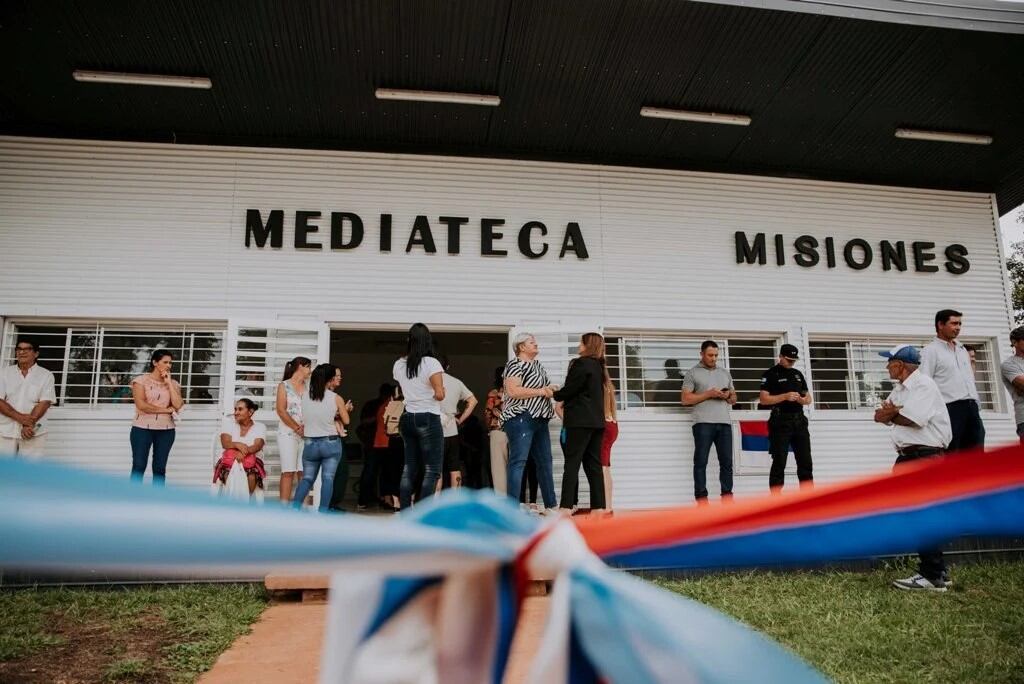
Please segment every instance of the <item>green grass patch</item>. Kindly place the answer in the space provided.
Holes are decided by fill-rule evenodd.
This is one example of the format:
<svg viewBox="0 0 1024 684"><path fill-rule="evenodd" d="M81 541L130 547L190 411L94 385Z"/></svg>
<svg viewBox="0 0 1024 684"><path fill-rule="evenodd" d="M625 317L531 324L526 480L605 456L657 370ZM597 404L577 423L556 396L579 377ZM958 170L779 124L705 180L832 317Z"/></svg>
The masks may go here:
<svg viewBox="0 0 1024 684"><path fill-rule="evenodd" d="M108 666L104 675L103 682L136 682L143 681L152 677L156 674L151 663L143 659L137 658L131 658L117 661Z"/></svg>
<svg viewBox="0 0 1024 684"><path fill-rule="evenodd" d="M891 587L891 580L913 574L913 566L897 562L872 572L735 573L680 580L655 580L660 585L723 611L784 644L839 683L1024 682L1024 563L988 563L953 567L954 586L946 594L904 592Z"/></svg>
<svg viewBox="0 0 1024 684"><path fill-rule="evenodd" d="M38 597L28 592L8 592L0 594L0 662L7 661L34 653L44 648L63 643L63 639L58 636L47 633L44 626L47 612Z"/></svg>
<svg viewBox="0 0 1024 684"><path fill-rule="evenodd" d="M107 589L29 589L0 591L0 679L30 670L54 680L73 674L87 681L125 682L191 682L211 665L220 654L256 620L267 604L266 592L260 585L190 585L123 587Z"/></svg>
<svg viewBox="0 0 1024 684"><path fill-rule="evenodd" d="M179 677L173 681L191 682L200 673L208 669L220 653L227 649L238 636L245 633L266 607L266 594L262 588L255 588L251 585L220 586L217 592L208 592L209 587L188 586L180 588L176 600L163 605L163 616L178 640L166 648L165 664Z"/></svg>

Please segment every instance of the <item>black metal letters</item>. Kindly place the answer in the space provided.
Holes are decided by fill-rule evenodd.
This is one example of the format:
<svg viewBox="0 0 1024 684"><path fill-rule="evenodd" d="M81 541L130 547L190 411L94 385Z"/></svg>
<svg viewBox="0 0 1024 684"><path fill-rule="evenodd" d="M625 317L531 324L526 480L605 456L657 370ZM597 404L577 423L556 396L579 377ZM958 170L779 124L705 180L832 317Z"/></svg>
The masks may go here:
<svg viewBox="0 0 1024 684"><path fill-rule="evenodd" d="M246 225L245 246L250 248L250 238L256 243L257 248L264 248L269 235L271 248L281 248L283 244L283 210L270 210L265 226L262 220L259 209L248 209L246 213Z"/></svg>
<svg viewBox="0 0 1024 684"><path fill-rule="evenodd" d="M939 271L939 266L931 262L936 260L936 244L928 241L881 240L876 245L863 238L855 237L842 241L837 246L835 237L827 236L822 241L812 235L801 235L792 240L792 262L807 269L819 266L824 255L826 268L833 269L837 264L837 251L841 251L844 263L853 270L865 270L872 266L876 252L880 257L881 270L906 272L912 262L914 271L920 273L934 273ZM736 264L763 265L768 263L768 250L774 247L776 265L785 265L788 256L785 235L775 233L770 243L763 232L749 234L744 231L736 231L734 235ZM953 275L962 275L970 270L967 248L961 244L950 244L942 250L945 260L943 265L946 271Z"/></svg>
<svg viewBox="0 0 1024 684"><path fill-rule="evenodd" d="M296 211L295 226L294 245L296 249L322 249L321 243L314 243L309 241L309 234L318 232L319 226L310 224L309 219L317 219L321 216L321 212L317 211Z"/></svg>

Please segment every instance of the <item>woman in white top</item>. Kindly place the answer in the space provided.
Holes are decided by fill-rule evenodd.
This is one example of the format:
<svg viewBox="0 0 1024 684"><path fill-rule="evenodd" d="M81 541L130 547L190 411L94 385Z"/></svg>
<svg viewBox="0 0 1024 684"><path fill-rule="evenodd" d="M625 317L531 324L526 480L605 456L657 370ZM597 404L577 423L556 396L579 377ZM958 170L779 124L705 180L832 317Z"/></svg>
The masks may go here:
<svg viewBox="0 0 1024 684"><path fill-rule="evenodd" d="M399 420L399 431L404 443L405 459L400 488L400 505L403 510L412 505L412 487L421 466L425 475L416 501L422 501L433 493L440 474L443 456L443 437L440 402L444 399L443 369L435 354L431 336L427 327L419 322L410 328L407 343L407 354L396 361L393 367L393 377L399 383L405 399L405 411Z"/></svg>
<svg viewBox="0 0 1024 684"><path fill-rule="evenodd" d="M303 475L297 487L293 500L293 506L298 510L313 486L319 470L322 479L319 512L328 512L333 491L335 475L343 456L341 438L335 423L336 416L340 416L343 426L349 423L349 410L351 405L333 391L341 382L341 370L330 364L319 364L312 373L307 391L302 398L302 408L304 443L302 458Z"/></svg>
<svg viewBox="0 0 1024 684"><path fill-rule="evenodd" d="M311 361L308 357L297 356L286 364L282 382L277 386L275 408L280 421L278 436L278 445L281 464L279 495L282 502L291 502L295 476L302 472L301 457L303 444L302 397L306 392L307 380L311 373Z"/></svg>
<svg viewBox="0 0 1024 684"><path fill-rule="evenodd" d="M236 462L240 462L247 476L250 495L258 488L263 489L266 472L262 456L266 435L266 429L264 424L251 420L257 409L257 404L249 398L241 398L235 402L233 418L223 420L220 441L224 451L214 470L214 481L225 483L232 466Z"/></svg>

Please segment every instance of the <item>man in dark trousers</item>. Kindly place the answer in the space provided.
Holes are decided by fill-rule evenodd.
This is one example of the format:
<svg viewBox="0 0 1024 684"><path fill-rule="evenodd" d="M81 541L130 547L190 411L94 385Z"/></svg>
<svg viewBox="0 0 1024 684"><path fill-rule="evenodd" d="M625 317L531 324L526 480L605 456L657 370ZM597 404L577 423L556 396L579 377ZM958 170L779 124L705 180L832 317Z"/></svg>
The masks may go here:
<svg viewBox="0 0 1024 684"><path fill-rule="evenodd" d="M769 430L769 446L772 462L769 478L769 487L774 492L780 492L784 483L784 474L790 448L794 451L797 468L797 477L801 487L811 486L813 479L812 461L807 418L802 407L812 404L812 397L803 374L794 367L798 359L798 348L791 344L783 344L776 365L766 371L761 378L759 402L762 407L770 407L771 415L768 422Z"/></svg>
<svg viewBox="0 0 1024 684"><path fill-rule="evenodd" d="M920 351L921 360L920 371L934 380L941 393L949 414L952 431L952 439L947 450L954 451L984 447L985 429L980 415L979 398L969 352L957 339L961 333L962 313L951 309L937 311L935 318L936 338Z"/></svg>

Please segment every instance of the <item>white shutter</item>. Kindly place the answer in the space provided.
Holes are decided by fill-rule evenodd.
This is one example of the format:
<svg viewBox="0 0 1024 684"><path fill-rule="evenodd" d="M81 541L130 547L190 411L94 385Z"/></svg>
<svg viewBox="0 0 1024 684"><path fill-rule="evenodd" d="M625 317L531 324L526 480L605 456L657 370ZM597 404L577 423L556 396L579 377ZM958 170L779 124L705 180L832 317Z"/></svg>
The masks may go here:
<svg viewBox="0 0 1024 684"><path fill-rule="evenodd" d="M326 323L318 321L307 322L231 320L228 324L225 354L224 390L221 394L224 412L229 414L236 398L249 397L261 405L261 422L277 422L274 406L276 387L281 380L285 363L297 356L309 357L315 366L328 360L330 333Z"/></svg>
<svg viewBox="0 0 1024 684"><path fill-rule="evenodd" d="M223 414L231 414L236 398L247 397L259 403L258 420L266 425L268 429L265 463L267 469L266 496L277 496L280 473L280 460L277 448L277 426L279 422L275 410L276 386L281 381L285 364L297 355L311 358L313 367L329 360L330 330L326 323L319 321L296 321L232 319L228 322L227 334L224 345L224 386L221 393ZM314 489L314 506L319 502L319 476Z"/></svg>
<svg viewBox="0 0 1024 684"><path fill-rule="evenodd" d="M513 327L509 333L509 357L514 356L513 344L516 336L522 333L532 334L536 340L539 348L538 358L553 384L563 385L569 362L578 355L578 346L581 336L588 332L596 332L603 335L603 326L597 324L587 325L585 321L567 321L554 324L550 322L533 325L522 323ZM556 417L551 421L551 439L553 468L556 502L560 498L561 484L564 471L564 455L559 442L559 438L562 426L561 420ZM579 500L582 507L589 507L589 487L581 467L579 475ZM538 491L538 502L542 498Z"/></svg>

